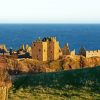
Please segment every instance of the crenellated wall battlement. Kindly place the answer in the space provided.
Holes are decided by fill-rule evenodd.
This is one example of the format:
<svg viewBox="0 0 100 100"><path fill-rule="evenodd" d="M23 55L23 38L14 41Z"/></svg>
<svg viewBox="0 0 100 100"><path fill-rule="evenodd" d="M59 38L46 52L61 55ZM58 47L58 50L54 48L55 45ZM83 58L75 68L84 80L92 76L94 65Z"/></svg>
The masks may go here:
<svg viewBox="0 0 100 100"><path fill-rule="evenodd" d="M79 55L82 55L86 57L100 57L100 50L93 50L87 51L86 49L82 48L81 48L79 52Z"/></svg>
<svg viewBox="0 0 100 100"><path fill-rule="evenodd" d="M100 50L94 50L92 51L86 51L86 57L92 57L99 56L100 58Z"/></svg>

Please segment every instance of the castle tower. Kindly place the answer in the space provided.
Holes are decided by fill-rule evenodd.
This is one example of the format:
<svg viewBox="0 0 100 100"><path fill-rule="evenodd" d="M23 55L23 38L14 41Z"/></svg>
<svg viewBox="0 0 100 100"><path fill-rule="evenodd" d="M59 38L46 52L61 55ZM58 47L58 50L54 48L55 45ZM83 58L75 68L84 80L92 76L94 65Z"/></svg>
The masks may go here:
<svg viewBox="0 0 100 100"><path fill-rule="evenodd" d="M43 61L47 61L47 42L37 41L35 42L33 42L32 47L32 58L38 60Z"/></svg>
<svg viewBox="0 0 100 100"><path fill-rule="evenodd" d="M27 45L26 43L26 48L25 48L26 50L26 52L29 47L28 43Z"/></svg>
<svg viewBox="0 0 100 100"><path fill-rule="evenodd" d="M25 50L25 48L24 44L22 44L21 49L24 50Z"/></svg>
<svg viewBox="0 0 100 100"><path fill-rule="evenodd" d="M52 38L48 37L47 38L43 38L40 42L40 38L38 41L33 42L32 47L32 58L35 59L42 61L50 61L59 59L59 57L60 57L62 53L60 48L59 43L60 42L56 41L56 37L50 37Z"/></svg>
<svg viewBox="0 0 100 100"><path fill-rule="evenodd" d="M86 57L86 49L83 47L81 47L79 51L79 55L82 55Z"/></svg>
<svg viewBox="0 0 100 100"><path fill-rule="evenodd" d="M54 60L55 60L59 59L61 51L60 48L59 43L56 39L56 37L52 37L50 41L48 43L48 59L49 61Z"/></svg>
<svg viewBox="0 0 100 100"><path fill-rule="evenodd" d="M64 55L70 55L70 52L68 43L66 44L65 45L62 49L63 56Z"/></svg>
<svg viewBox="0 0 100 100"><path fill-rule="evenodd" d="M25 47L26 52L28 52L32 57L32 50L31 45L30 47L27 43L26 45L26 49Z"/></svg>

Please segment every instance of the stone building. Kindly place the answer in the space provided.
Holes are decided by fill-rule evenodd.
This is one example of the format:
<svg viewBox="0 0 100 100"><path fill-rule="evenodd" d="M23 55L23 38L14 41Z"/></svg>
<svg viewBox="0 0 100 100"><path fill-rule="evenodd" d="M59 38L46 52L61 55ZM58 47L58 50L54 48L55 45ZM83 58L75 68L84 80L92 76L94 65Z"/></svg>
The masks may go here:
<svg viewBox="0 0 100 100"><path fill-rule="evenodd" d="M82 55L88 58L91 57L100 57L100 50L92 50L88 51L84 48L80 48L79 53L79 55Z"/></svg>
<svg viewBox="0 0 100 100"><path fill-rule="evenodd" d="M31 46L28 45L28 43L25 47L24 44L22 44L22 46L17 50L17 54L18 58L30 58L32 55L32 51Z"/></svg>
<svg viewBox="0 0 100 100"><path fill-rule="evenodd" d="M0 45L0 55L4 54L2 55L6 54L4 55L9 55L8 51L5 45L1 44Z"/></svg>
<svg viewBox="0 0 100 100"><path fill-rule="evenodd" d="M30 46L27 44L25 49L27 53L28 52L30 55L31 57L32 54L32 50L31 46Z"/></svg>
<svg viewBox="0 0 100 100"><path fill-rule="evenodd" d="M2 44L1 46L0 44L0 50L5 50L3 51L7 52L7 50L6 46Z"/></svg>
<svg viewBox="0 0 100 100"><path fill-rule="evenodd" d="M65 55L70 55L70 51L68 43L66 44L65 45L62 49L62 54Z"/></svg>
<svg viewBox="0 0 100 100"><path fill-rule="evenodd" d="M35 59L42 61L47 61L47 42L37 41L35 42L33 42L32 47L32 58Z"/></svg>
<svg viewBox="0 0 100 100"><path fill-rule="evenodd" d="M50 61L59 59L59 58L62 54L59 44L59 43L56 39L56 37L49 37L45 38L41 39L43 40L39 39L37 41L33 42L32 47L32 58L35 59L42 61Z"/></svg>
<svg viewBox="0 0 100 100"><path fill-rule="evenodd" d="M75 49L71 51L70 54L71 56L75 56L76 54L75 53Z"/></svg>

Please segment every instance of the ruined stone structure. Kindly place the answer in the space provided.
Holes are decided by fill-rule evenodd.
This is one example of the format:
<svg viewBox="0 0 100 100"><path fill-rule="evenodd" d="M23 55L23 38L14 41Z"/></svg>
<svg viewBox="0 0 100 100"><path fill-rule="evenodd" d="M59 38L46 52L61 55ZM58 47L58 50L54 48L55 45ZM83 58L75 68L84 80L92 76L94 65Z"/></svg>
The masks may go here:
<svg viewBox="0 0 100 100"><path fill-rule="evenodd" d="M2 44L1 46L0 44L0 53L5 52L7 52L7 50L6 46Z"/></svg>
<svg viewBox="0 0 100 100"><path fill-rule="evenodd" d="M88 58L91 57L100 57L100 50L93 50L87 51L86 49L82 48L79 50L79 55L82 55Z"/></svg>
<svg viewBox="0 0 100 100"><path fill-rule="evenodd" d="M9 53L5 45L3 44L1 44L0 47L0 55L9 55Z"/></svg>
<svg viewBox="0 0 100 100"><path fill-rule="evenodd" d="M25 50L25 47L23 43L20 49L22 50Z"/></svg>
<svg viewBox="0 0 100 100"><path fill-rule="evenodd" d="M47 61L47 42L37 41L35 42L33 42L32 49L32 58L35 59L42 61Z"/></svg>
<svg viewBox="0 0 100 100"><path fill-rule="evenodd" d="M59 44L59 43L56 39L56 37L49 37L45 38L41 39L43 40L39 39L37 41L33 42L32 47L32 58L35 59L42 61L50 61L59 59L59 58L62 54Z"/></svg>
<svg viewBox="0 0 100 100"><path fill-rule="evenodd" d="M62 49L63 56L64 55L70 55L70 52L68 43L66 44L65 45Z"/></svg>
<svg viewBox="0 0 100 100"><path fill-rule="evenodd" d="M71 51L70 54L71 56L75 56L76 54L75 53L75 49Z"/></svg>
<svg viewBox="0 0 100 100"><path fill-rule="evenodd" d="M31 56L32 54L32 50L31 46L30 46L27 44L25 49L27 53L28 52Z"/></svg>
<svg viewBox="0 0 100 100"><path fill-rule="evenodd" d="M32 49L30 48L32 47L27 44L25 47L24 44L21 45L23 46L19 47L21 48L17 50L17 54L20 55L25 55L27 52L31 57L32 54L32 50L31 52Z"/></svg>

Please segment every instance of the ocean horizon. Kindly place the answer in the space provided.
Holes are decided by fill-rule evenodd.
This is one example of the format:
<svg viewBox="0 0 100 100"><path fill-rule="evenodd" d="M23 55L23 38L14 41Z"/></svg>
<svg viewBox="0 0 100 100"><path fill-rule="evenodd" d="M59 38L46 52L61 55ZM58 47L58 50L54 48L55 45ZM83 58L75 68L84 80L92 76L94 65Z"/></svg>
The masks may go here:
<svg viewBox="0 0 100 100"><path fill-rule="evenodd" d="M12 47L13 49L17 49L23 44L29 44L31 46L33 41L34 41L40 37L41 38L51 36L56 36L58 41L59 41L60 45L60 47L62 47L67 43L68 43L71 50L75 49L78 53L78 51L80 47L84 47L88 50L96 50L100 49L100 24L0 24L0 44L4 44L6 45L8 49Z"/></svg>

